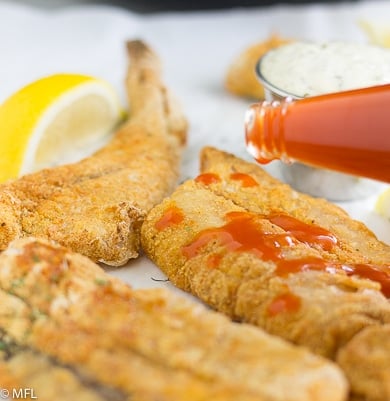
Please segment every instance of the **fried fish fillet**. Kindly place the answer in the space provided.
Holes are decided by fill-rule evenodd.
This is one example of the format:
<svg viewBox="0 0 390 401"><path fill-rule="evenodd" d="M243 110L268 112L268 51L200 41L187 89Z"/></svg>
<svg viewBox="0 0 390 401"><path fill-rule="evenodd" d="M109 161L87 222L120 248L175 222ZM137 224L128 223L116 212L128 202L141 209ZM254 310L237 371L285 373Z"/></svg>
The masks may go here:
<svg viewBox="0 0 390 401"><path fill-rule="evenodd" d="M342 367L347 374L350 382L354 384L355 393L361 395L363 399L368 398L372 400L379 401L390 400L390 324L382 326L375 325L366 328L357 334L345 347L340 350L337 359L338 364ZM380 372L381 380L377 380Z"/></svg>
<svg viewBox="0 0 390 401"><path fill-rule="evenodd" d="M222 179L209 187L216 194L232 200L236 204L251 212L266 216L273 214L284 214L314 226L319 226L328 231L323 233L324 236L331 235L335 237L335 242L327 247L323 243L314 241L309 245L315 248L325 259L349 263L370 263L380 265L388 265L390 261L390 246L378 240L374 234L361 222L351 219L343 209L323 199L313 197L296 191L286 184L282 183L268 174L256 164L245 162L234 156L211 147L205 147L201 156L201 173L214 174ZM242 179L232 179L231 175L237 172L243 174ZM246 176L253 179L255 185L249 185L245 181Z"/></svg>
<svg viewBox="0 0 390 401"><path fill-rule="evenodd" d="M376 326L378 331L385 331L390 319L390 303L384 294L390 297L390 247L377 239L363 224L353 220L341 209L323 200L298 193L270 176L258 166L212 148L206 148L202 155L202 174L194 180L186 181L168 198L151 210L143 225L141 235L144 251L167 275L174 285L197 296L212 307L236 320L253 324L294 343L307 346L316 353L334 359L365 328ZM346 356L342 367L350 378L353 392L366 396L368 400L387 400L382 391L380 399L366 387L362 393L362 384L356 382L350 372L364 371L373 358L367 353L362 353L359 365L348 363ZM370 379L380 390L386 387L390 364L378 364ZM378 351L386 361L390 361L390 351L387 345L376 341Z"/></svg>
<svg viewBox="0 0 390 401"><path fill-rule="evenodd" d="M127 45L130 62L126 83L131 111L130 119L118 131L109 144L91 156L77 163L40 171L0 186L0 250L5 249L9 242L13 239L32 235L52 239L97 261L115 266L123 264L138 255L140 226L147 211L173 190L178 177L181 151L185 140L187 123L174 99L161 82L160 61L153 51L140 41L129 41Z"/></svg>
<svg viewBox="0 0 390 401"><path fill-rule="evenodd" d="M59 363L54 359L27 347L19 344L11 340L0 328L0 389L7 390L9 395L13 398L30 399L38 399L42 401L75 401L125 401L130 399L120 391L102 385L81 372L81 371Z"/></svg>
<svg viewBox="0 0 390 401"><path fill-rule="evenodd" d="M263 42L254 44L243 51L232 63L229 67L225 77L225 88L231 93L238 96L257 99L264 99L264 89L257 78L255 70L256 64L262 55L264 55L267 51L292 41L275 35L273 35Z"/></svg>
<svg viewBox="0 0 390 401"><path fill-rule="evenodd" d="M26 238L14 241L0 256L0 328L16 341L54 358L60 363L80 369L102 385L118 390L131 397L131 401L207 401L279 401L313 401L344 400L347 392L346 380L337 366L323 358L312 354L305 348L292 345L249 325L234 323L222 315L208 310L203 306L161 289L133 290L123 283L107 274L87 258L45 240Z"/></svg>

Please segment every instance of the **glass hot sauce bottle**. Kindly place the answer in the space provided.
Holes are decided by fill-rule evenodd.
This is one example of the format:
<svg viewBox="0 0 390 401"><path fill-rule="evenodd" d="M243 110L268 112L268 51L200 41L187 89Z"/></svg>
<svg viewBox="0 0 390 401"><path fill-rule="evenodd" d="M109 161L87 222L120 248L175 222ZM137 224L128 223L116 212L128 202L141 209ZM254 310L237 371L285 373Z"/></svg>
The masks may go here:
<svg viewBox="0 0 390 401"><path fill-rule="evenodd" d="M299 161L307 164L379 180L390 183L390 84L305 98L298 100L289 98L279 101L266 101L252 105L246 112L245 121L246 142L249 153L261 164L277 159L287 162Z"/></svg>

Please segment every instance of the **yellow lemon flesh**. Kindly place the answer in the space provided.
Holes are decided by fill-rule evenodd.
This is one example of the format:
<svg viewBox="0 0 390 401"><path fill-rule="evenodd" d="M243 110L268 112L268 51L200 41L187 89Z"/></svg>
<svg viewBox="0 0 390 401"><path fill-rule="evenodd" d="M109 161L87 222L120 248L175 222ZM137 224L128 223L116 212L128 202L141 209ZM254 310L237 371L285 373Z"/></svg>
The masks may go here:
<svg viewBox="0 0 390 401"><path fill-rule="evenodd" d="M375 205L375 211L382 216L388 219L390 219L390 187L383 192L379 196Z"/></svg>
<svg viewBox="0 0 390 401"><path fill-rule="evenodd" d="M371 43L379 46L386 47L390 47L390 28L388 24L380 23L375 23L368 21L362 20L364 21L360 21L360 25L363 29L367 35Z"/></svg>
<svg viewBox="0 0 390 401"><path fill-rule="evenodd" d="M89 76L73 74L56 74L38 80L21 89L5 101L0 107L0 182L15 178L21 175L51 166L75 161L92 152L102 145L114 128L125 116L119 100L113 88L105 81Z"/></svg>

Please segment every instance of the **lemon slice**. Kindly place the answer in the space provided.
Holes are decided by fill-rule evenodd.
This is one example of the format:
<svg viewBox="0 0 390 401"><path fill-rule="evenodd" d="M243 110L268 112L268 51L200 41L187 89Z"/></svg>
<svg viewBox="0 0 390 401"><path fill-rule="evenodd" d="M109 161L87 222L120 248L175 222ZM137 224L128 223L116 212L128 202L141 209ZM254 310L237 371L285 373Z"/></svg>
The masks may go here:
<svg viewBox="0 0 390 401"><path fill-rule="evenodd" d="M388 219L390 219L390 187L388 187L385 191L381 193L376 202L375 207L375 211L382 216Z"/></svg>
<svg viewBox="0 0 390 401"><path fill-rule="evenodd" d="M89 76L73 74L56 74L38 80L22 88L4 102L0 107L0 182L15 178L21 175L54 165L75 161L92 152L102 145L109 132L123 119L124 113L118 97L112 87L105 81Z"/></svg>

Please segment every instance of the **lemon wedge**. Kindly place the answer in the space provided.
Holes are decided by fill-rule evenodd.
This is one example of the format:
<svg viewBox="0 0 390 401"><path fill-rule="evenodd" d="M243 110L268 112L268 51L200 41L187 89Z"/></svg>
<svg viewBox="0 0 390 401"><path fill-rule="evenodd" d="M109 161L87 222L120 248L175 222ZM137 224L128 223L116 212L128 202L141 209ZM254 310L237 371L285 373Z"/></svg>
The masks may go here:
<svg viewBox="0 0 390 401"><path fill-rule="evenodd" d="M388 219L390 219L390 187L388 187L385 191L380 194L376 202L375 207L375 211L380 215Z"/></svg>
<svg viewBox="0 0 390 401"><path fill-rule="evenodd" d="M374 23L370 21L365 20L361 20L359 23L361 27L368 37L371 43L379 46L386 47L390 47L390 28L388 24L380 23Z"/></svg>
<svg viewBox="0 0 390 401"><path fill-rule="evenodd" d="M124 112L117 95L113 88L105 81L89 76L74 74L56 74L35 81L21 89L6 100L0 107L0 182L15 178L21 175L51 166L75 161L92 152L102 145L113 129L124 117Z"/></svg>

